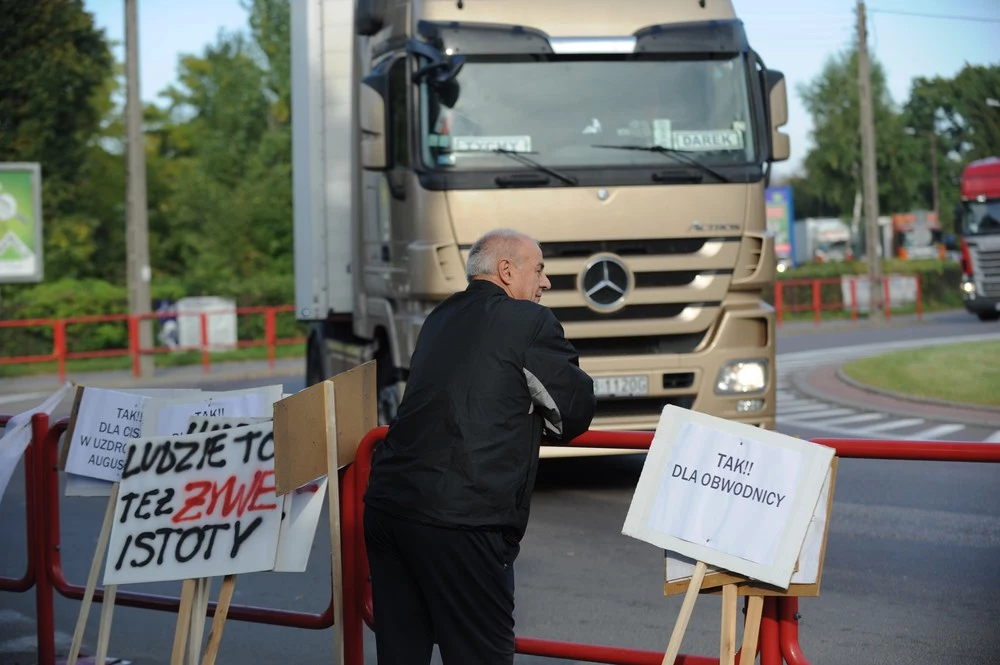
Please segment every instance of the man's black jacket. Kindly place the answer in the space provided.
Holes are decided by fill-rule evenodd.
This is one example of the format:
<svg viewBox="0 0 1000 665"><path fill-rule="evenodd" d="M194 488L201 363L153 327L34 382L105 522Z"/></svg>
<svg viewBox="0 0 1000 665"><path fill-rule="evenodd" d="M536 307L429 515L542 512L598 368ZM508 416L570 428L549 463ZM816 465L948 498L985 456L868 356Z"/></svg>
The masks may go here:
<svg viewBox="0 0 1000 665"><path fill-rule="evenodd" d="M537 468L539 448L544 428L547 437L567 441L588 430L596 405L592 379L579 368L577 352L565 338L562 327L549 309L530 301L512 299L493 282L473 280L465 291L454 294L432 311L423 324L411 360L410 373L398 413L384 443L376 448L365 504L395 516L437 526L498 529L517 541L524 535Z"/></svg>

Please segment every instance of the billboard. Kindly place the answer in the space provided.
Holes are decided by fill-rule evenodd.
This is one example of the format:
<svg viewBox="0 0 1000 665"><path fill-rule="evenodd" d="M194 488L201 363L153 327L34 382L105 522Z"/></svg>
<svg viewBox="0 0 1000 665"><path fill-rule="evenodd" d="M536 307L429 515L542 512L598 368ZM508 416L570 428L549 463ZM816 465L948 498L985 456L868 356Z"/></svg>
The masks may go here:
<svg viewBox="0 0 1000 665"><path fill-rule="evenodd" d="M0 163L0 283L23 282L40 282L43 278L41 190L41 169L39 163Z"/></svg>
<svg viewBox="0 0 1000 665"><path fill-rule="evenodd" d="M767 229L774 234L775 242L775 250L779 263L783 258L795 265L794 248L794 212L792 190L791 186L766 187L765 200Z"/></svg>

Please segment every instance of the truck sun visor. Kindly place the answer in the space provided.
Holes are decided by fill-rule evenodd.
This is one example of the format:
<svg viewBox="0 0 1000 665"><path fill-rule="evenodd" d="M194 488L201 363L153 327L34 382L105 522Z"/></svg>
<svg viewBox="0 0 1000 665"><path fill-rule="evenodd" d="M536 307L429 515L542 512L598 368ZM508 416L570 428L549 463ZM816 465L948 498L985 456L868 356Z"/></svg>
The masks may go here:
<svg viewBox="0 0 1000 665"><path fill-rule="evenodd" d="M750 48L742 22L737 19L657 25L650 26L637 31L635 35L637 41L635 49L637 53L694 54L734 54L748 52Z"/></svg>
<svg viewBox="0 0 1000 665"><path fill-rule="evenodd" d="M549 42L547 34L539 30L525 26L464 22L439 22L420 20L417 27L418 34L443 50L469 55L552 54L553 49Z"/></svg>

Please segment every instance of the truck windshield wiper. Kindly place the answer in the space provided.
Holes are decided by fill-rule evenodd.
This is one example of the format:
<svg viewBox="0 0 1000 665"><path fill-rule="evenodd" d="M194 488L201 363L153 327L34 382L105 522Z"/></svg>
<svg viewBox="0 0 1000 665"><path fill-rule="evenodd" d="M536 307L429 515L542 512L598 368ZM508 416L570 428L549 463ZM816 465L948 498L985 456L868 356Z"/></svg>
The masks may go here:
<svg viewBox="0 0 1000 665"><path fill-rule="evenodd" d="M522 152L499 147L488 150L475 150L467 152L488 152L496 154L501 154L543 173L547 174L569 185L574 186L578 185L578 181L575 177L563 174L528 157Z"/></svg>
<svg viewBox="0 0 1000 665"><path fill-rule="evenodd" d="M595 148L639 151L660 153L672 157L677 161L681 163L693 166L701 171L714 177L721 182L728 183L732 181L730 179L718 171L690 156L691 152L656 145L650 146L606 145L598 145L590 146Z"/></svg>

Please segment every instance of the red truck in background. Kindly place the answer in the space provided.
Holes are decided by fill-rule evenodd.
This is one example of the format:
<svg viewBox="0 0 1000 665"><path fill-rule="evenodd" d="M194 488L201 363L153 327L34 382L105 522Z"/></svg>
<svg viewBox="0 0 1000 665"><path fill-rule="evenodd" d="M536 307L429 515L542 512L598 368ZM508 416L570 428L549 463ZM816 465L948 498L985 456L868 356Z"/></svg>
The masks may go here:
<svg viewBox="0 0 1000 665"><path fill-rule="evenodd" d="M965 167L961 181L961 203L956 209L956 229L961 238L962 291L966 309L985 321L1000 320L1000 157L991 157L972 162Z"/></svg>

